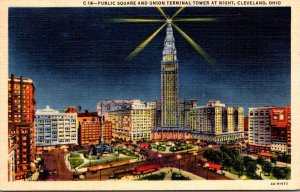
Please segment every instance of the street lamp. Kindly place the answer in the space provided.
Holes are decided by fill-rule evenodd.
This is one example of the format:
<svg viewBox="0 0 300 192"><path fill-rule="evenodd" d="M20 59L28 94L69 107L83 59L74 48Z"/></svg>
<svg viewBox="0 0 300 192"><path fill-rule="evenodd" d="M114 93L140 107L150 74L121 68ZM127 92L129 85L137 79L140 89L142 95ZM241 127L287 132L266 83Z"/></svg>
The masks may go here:
<svg viewBox="0 0 300 192"><path fill-rule="evenodd" d="M194 157L194 162L196 166L196 164L197 152L195 152L193 153Z"/></svg>
<svg viewBox="0 0 300 192"><path fill-rule="evenodd" d="M161 165L161 162L162 154L158 154L159 165L160 163Z"/></svg>
<svg viewBox="0 0 300 192"><path fill-rule="evenodd" d="M179 165L179 171L181 175L180 164L180 159L183 157L179 154L175 157L178 159Z"/></svg>
<svg viewBox="0 0 300 192"><path fill-rule="evenodd" d="M102 177L101 173L102 167L100 165L99 170L99 174L100 172L99 179L101 182L101 175Z"/></svg>
<svg viewBox="0 0 300 192"><path fill-rule="evenodd" d="M208 179L208 173L209 163L205 163L204 166L206 168L207 176L207 181Z"/></svg>

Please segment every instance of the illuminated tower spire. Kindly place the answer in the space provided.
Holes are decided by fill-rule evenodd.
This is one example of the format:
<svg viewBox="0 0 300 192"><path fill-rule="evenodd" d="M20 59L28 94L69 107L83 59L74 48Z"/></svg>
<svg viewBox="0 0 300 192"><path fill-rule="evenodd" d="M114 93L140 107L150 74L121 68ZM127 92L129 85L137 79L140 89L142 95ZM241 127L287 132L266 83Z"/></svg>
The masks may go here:
<svg viewBox="0 0 300 192"><path fill-rule="evenodd" d="M163 62L172 61L177 61L177 58L175 44L175 40L173 35L173 31L172 27L170 23L167 24L166 37L164 43L163 58Z"/></svg>
<svg viewBox="0 0 300 192"><path fill-rule="evenodd" d="M163 57L161 63L161 92L162 114L162 127L179 127L179 101L178 94L179 96L178 87L178 65L175 44L175 40L173 34L173 30L170 20L167 25L166 32L166 37L164 43Z"/></svg>

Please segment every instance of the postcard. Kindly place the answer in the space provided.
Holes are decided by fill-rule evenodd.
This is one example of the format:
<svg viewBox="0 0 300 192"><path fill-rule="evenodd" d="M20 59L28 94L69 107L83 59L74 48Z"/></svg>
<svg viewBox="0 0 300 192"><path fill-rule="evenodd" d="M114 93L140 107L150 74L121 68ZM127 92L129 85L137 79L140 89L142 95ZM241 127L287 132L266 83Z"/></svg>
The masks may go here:
<svg viewBox="0 0 300 192"><path fill-rule="evenodd" d="M299 2L289 0L233 0L229 1L199 0L184 1L172 0L99 0L25 1L1 1L1 39L0 43L1 79L0 115L1 131L1 190L223 190L299 190L299 130L300 122L299 87L300 83L299 52Z"/></svg>

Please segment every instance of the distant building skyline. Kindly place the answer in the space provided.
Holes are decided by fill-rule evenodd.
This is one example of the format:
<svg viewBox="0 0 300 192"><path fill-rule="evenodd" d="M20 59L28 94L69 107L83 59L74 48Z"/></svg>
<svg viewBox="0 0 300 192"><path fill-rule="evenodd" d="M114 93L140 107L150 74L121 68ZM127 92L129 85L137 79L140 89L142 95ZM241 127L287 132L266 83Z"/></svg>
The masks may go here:
<svg viewBox="0 0 300 192"><path fill-rule="evenodd" d="M95 111L98 101L122 99L127 100L160 101L160 65L162 44L165 35L162 31L152 41L137 57L130 61L125 61L126 56L156 28L158 24L146 23L109 23L104 20L108 18L134 16L148 18L161 18L160 13L154 8L141 9L137 8L99 8L94 9L76 8L11 8L9 12L9 73L32 79L36 87L36 105L39 110L48 105L60 110L64 109L70 106L81 106L83 110ZM217 60L218 66L208 65L178 33L174 33L178 52L177 56L180 63L179 76L180 87L179 94L179 100L193 99L197 100L199 105L204 105L210 100L220 100L230 106L242 106L246 110L251 107L271 105L281 107L291 103L290 60L290 8L286 7L251 8L192 8L188 7L180 13L180 17L217 17L219 22L204 22L180 23L180 27ZM164 8L168 15L172 15L178 8Z"/></svg>

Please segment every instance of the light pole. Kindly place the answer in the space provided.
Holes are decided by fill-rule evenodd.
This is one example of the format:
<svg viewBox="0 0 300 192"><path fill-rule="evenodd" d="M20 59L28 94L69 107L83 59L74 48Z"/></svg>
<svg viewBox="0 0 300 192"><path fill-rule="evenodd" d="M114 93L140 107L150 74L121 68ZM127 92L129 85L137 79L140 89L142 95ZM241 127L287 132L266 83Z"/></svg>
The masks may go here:
<svg viewBox="0 0 300 192"><path fill-rule="evenodd" d="M159 165L160 164L161 166L161 162L162 154L158 154Z"/></svg>
<svg viewBox="0 0 300 192"><path fill-rule="evenodd" d="M195 166L197 164L196 160L197 156L197 152L194 152L194 160Z"/></svg>
<svg viewBox="0 0 300 192"><path fill-rule="evenodd" d="M179 167L179 171L181 175L180 164L180 160L182 157L179 153L176 157L178 159Z"/></svg>
<svg viewBox="0 0 300 192"><path fill-rule="evenodd" d="M206 169L206 171L207 175L206 173L207 179L208 181L208 172L209 164L207 163L205 163L204 166Z"/></svg>
<svg viewBox="0 0 300 192"><path fill-rule="evenodd" d="M101 182L101 173L102 167L99 167L99 172L100 176L99 174L99 179Z"/></svg>

